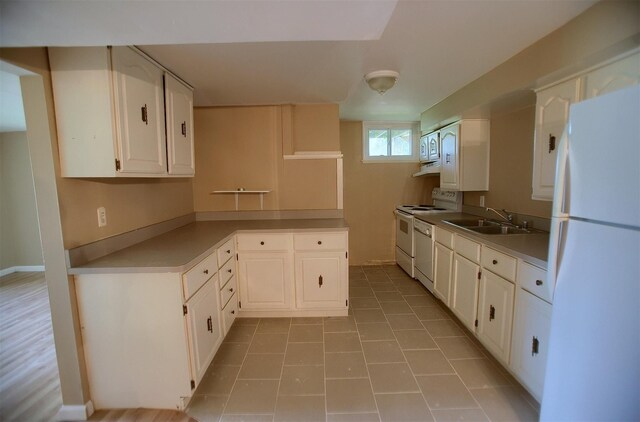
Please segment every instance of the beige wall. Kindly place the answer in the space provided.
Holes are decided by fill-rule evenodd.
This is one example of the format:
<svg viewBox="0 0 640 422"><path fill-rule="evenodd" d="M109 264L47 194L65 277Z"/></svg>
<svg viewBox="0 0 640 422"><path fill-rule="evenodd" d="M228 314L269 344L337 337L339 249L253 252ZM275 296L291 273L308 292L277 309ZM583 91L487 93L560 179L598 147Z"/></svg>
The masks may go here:
<svg viewBox="0 0 640 422"><path fill-rule="evenodd" d="M5 269L16 266L32 266L43 265L42 252L36 206L35 194L27 141L26 132L0 133L0 269Z"/></svg>
<svg viewBox="0 0 640 422"><path fill-rule="evenodd" d="M523 108L516 109L491 118L490 142L490 176L488 192L464 192L464 204L480 206L480 196L485 195L485 206L501 209L505 208L518 213L550 218L551 210L551 202L531 200L535 106L530 105Z"/></svg>
<svg viewBox="0 0 640 422"><path fill-rule="evenodd" d="M484 75L465 86L431 108L421 114L421 127L424 131L467 111L519 90L527 90L535 87L541 83L550 83L549 75L555 78L595 63L615 54L619 54L640 44L640 1L601 1L557 30L533 44Z"/></svg>
<svg viewBox="0 0 640 422"><path fill-rule="evenodd" d="M292 105L293 146L294 152L307 151L340 151L339 126L339 108L337 104L304 104L304 105ZM324 123L319 125L319 121Z"/></svg>
<svg viewBox="0 0 640 422"><path fill-rule="evenodd" d="M216 190L234 190L241 188L248 190L271 190L264 197L264 210L280 210L337 209L336 160L283 160L283 106L254 106L250 107L218 107L196 108L194 112L196 166L197 170L193 185L193 197L195 212L235 210L235 195L210 193ZM317 128L322 137L313 136L302 141L306 151L326 151L339 149L339 139L337 130L332 137L330 128L333 124L338 125L337 105L323 105L285 106L293 110L292 144L297 145L302 132L312 132ZM260 210L260 200L258 195L240 194L238 210Z"/></svg>
<svg viewBox="0 0 640 422"><path fill-rule="evenodd" d="M344 155L344 215L350 227L349 246L350 265L359 265L395 261L395 218L393 212L396 206L405 203L432 203L431 192L434 187L439 186L439 176L424 176L416 178L411 176L419 169L417 163L362 163L362 121L341 121L340 126L340 134L341 148Z"/></svg>

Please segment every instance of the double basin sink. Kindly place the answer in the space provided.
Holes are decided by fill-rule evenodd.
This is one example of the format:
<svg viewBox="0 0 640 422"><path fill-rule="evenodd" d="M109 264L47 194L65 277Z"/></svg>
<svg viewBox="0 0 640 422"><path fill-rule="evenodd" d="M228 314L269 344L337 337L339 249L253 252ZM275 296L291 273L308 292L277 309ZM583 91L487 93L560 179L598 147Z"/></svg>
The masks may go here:
<svg viewBox="0 0 640 422"><path fill-rule="evenodd" d="M468 219L444 220L444 222L462 229L471 231L478 234L495 235L533 234L540 233L544 233L540 230L516 226L510 223L504 223L497 221L479 218L477 219Z"/></svg>

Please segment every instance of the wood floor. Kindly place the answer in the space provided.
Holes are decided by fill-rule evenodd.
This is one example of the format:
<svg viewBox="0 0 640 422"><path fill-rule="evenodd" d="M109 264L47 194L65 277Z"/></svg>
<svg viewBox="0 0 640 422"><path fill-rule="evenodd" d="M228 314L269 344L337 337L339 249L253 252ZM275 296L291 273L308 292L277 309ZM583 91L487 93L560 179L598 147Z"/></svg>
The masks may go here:
<svg viewBox="0 0 640 422"><path fill-rule="evenodd" d="M0 421L53 421L62 403L51 321L51 316L47 288L43 272L33 273L19 272L0 277Z"/></svg>

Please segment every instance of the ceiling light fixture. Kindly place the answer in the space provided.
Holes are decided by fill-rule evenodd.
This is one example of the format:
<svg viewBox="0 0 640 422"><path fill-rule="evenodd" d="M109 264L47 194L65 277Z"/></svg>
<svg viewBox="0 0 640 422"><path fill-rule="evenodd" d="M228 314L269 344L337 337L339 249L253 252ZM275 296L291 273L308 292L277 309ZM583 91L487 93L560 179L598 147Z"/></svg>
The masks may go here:
<svg viewBox="0 0 640 422"><path fill-rule="evenodd" d="M380 70L371 72L365 75L365 80L371 89L378 92L381 95L394 86L399 76L398 72L390 70Z"/></svg>

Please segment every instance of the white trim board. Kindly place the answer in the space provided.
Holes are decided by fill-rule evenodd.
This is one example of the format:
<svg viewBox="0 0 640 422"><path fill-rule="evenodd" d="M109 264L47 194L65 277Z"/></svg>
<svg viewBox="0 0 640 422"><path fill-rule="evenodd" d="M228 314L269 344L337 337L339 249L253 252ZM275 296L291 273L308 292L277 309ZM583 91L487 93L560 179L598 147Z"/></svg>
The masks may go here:
<svg viewBox="0 0 640 422"><path fill-rule="evenodd" d="M60 421L83 421L87 420L94 412L94 408L93 404L91 400L83 405L62 405L57 414L56 415L55 420Z"/></svg>
<svg viewBox="0 0 640 422"><path fill-rule="evenodd" d="M0 270L0 276L4 276L16 272L42 272L46 271L44 265L37 265L33 266L15 266Z"/></svg>

